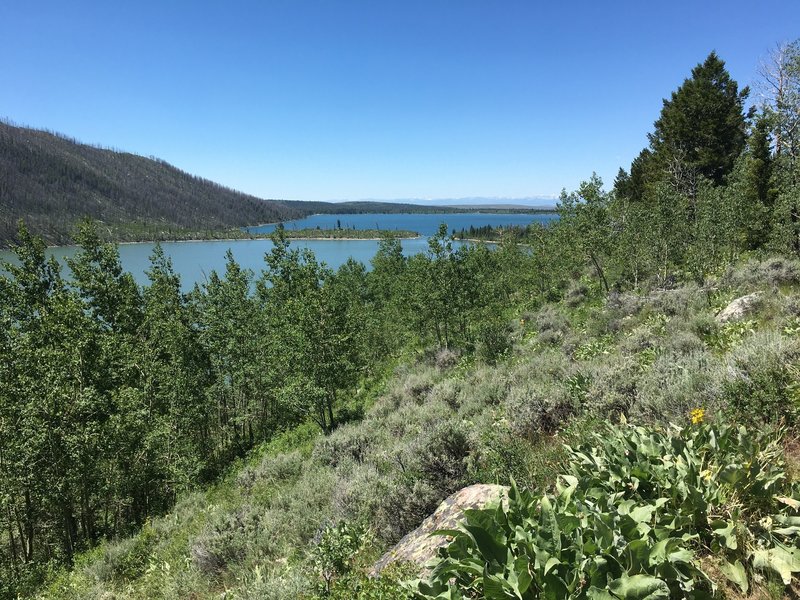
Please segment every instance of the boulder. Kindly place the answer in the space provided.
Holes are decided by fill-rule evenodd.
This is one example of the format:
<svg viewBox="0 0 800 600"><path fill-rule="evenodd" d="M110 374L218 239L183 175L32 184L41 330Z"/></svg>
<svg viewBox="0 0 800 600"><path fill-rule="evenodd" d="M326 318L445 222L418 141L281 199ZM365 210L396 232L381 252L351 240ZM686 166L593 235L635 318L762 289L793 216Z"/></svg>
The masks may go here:
<svg viewBox="0 0 800 600"><path fill-rule="evenodd" d="M509 488L505 486L485 484L477 484L462 489L450 496L441 503L434 513L425 519L419 527L406 535L374 564L370 574L374 576L395 561L416 563L422 569L436 554L437 550L448 543L450 538L446 536L432 536L431 533L440 529L454 529L461 522L465 510L483 508L491 501L504 499Z"/></svg>
<svg viewBox="0 0 800 600"><path fill-rule="evenodd" d="M729 304L721 311L716 316L717 322L722 323L738 320L753 309L761 296L761 292L755 292L736 299Z"/></svg>

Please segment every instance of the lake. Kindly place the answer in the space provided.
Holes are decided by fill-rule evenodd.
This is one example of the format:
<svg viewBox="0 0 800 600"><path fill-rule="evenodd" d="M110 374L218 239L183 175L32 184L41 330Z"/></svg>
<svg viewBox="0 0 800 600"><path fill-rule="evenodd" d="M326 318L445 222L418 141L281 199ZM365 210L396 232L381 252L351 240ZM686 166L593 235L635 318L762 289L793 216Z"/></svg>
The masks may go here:
<svg viewBox="0 0 800 600"><path fill-rule="evenodd" d="M440 223L446 222L449 231L484 226L526 225L533 222L547 222L558 217L553 214L493 214L471 213L423 214L361 214L317 215L284 223L287 230L311 227L334 228L339 220L342 227L361 229L410 230L420 232L422 238L401 240L404 253L409 255L427 250L427 237L435 233ZM231 249L235 258L240 265L258 274L264 266L263 257L272 247L271 240L228 240L161 242L162 248L171 259L176 272L180 274L183 288L188 291L197 283L204 283L212 271L224 272L226 250ZM378 242L371 240L296 240L291 242L291 247L303 247L311 249L320 261L335 269L344 264L350 256L368 266L378 247ZM132 273L139 284L147 283L145 272L149 266L149 260L154 244L145 242L120 244L119 249L123 267ZM79 248L73 246L48 248L48 254L56 256L60 261L75 254ZM275 224L247 228L253 232L268 232L274 230ZM0 258L10 258L10 251L0 251Z"/></svg>

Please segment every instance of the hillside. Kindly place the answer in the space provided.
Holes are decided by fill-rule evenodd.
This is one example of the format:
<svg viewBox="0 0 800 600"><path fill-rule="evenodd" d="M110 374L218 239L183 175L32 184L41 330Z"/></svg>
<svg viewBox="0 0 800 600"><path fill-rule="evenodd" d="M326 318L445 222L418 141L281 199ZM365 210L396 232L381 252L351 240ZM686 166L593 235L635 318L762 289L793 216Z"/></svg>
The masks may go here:
<svg viewBox="0 0 800 600"><path fill-rule="evenodd" d="M18 219L23 219L31 230L52 244L70 243L73 226L86 215L102 223L118 240L181 237L181 233L219 230L301 217L309 213L299 205L289 206L282 202L255 198L182 171L162 161L133 154L90 146L54 133L15 126L0 122L0 205L3 213L0 222L0 245L6 245L15 238Z"/></svg>
<svg viewBox="0 0 800 600"><path fill-rule="evenodd" d="M646 429L610 426L612 433L641 437L652 428L653 441L669 422L693 436L706 434L702 419L716 432L725 432L725 422L758 426L770 434L756 439L759 460L769 459L769 469L752 477L787 479L782 446L775 447L774 424L794 421L800 344L797 309L800 298L800 262L776 259L740 265L701 288L694 284L605 297L598 288L574 283L565 300L520 314L510 334L511 346L497 364L444 351L411 359L384 371L350 400L364 416L342 425L328 436L310 422L275 437L234 468L217 485L182 496L173 511L150 522L135 536L99 545L70 573L63 572L41 596L45 598L232 598L374 600L411 599L397 581L415 575L413 566L390 567L379 580L366 577L371 565L386 548L420 523L451 492L476 482L508 482L510 478L535 495L553 489L559 475L582 465L563 443L589 455L603 450L592 433L625 416ZM707 573L727 599L741 598L718 569L725 555L710 556L700 543L692 545L703 571L688 569L701 590ZM724 322L714 316L734 297L760 290L759 302L738 319ZM783 587L775 577L756 578L754 599L780 598ZM730 498L707 510L737 510L743 498ZM788 440L790 472L797 474L796 446ZM699 419L691 411L699 407L706 409ZM675 518L664 508L666 521Z"/></svg>
<svg viewBox="0 0 800 600"><path fill-rule="evenodd" d="M343 202L320 202L265 200L236 191L200 177L189 174L161 160L83 144L61 134L15 126L0 120L0 248L16 240L18 220L23 219L32 233L39 235L49 244L58 245L72 243L75 225L87 216L102 224L106 236L117 241L161 240L228 237L232 228L296 219L315 213L452 213L460 210L452 207L430 207L404 203L363 201ZM500 212L537 212L537 210L515 209ZM488 212L486 208L474 208L473 212Z"/></svg>

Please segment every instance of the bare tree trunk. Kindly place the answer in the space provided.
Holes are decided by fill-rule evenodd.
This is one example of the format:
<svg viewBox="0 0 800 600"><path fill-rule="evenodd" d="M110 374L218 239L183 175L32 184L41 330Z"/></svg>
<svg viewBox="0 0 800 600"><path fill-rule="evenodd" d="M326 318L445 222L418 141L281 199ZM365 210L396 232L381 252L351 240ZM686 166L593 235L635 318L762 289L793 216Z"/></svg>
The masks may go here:
<svg viewBox="0 0 800 600"><path fill-rule="evenodd" d="M590 251L589 254L590 258L593 263L597 273L599 277L607 294L610 290L610 289L604 273L594 253Z"/></svg>

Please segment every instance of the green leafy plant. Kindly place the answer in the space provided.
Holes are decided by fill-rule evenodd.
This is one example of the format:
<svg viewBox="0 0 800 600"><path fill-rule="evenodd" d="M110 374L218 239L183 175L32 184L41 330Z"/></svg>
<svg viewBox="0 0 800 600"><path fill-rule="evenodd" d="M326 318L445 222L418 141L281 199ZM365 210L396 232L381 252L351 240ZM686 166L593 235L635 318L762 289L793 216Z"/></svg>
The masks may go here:
<svg viewBox="0 0 800 600"><path fill-rule="evenodd" d="M312 562L314 569L319 577L319 594L323 597L329 597L331 593L336 580L352 573L359 554L368 542L368 533L364 528L342 521L336 524L329 524L319 533L318 540L312 555Z"/></svg>
<svg viewBox="0 0 800 600"><path fill-rule="evenodd" d="M512 485L507 502L467 513L465 523L458 529L437 532L452 537L428 580L411 583L418 599L455 598L519 599L538 598L603 599L710 598L717 588L699 566L698 554L712 552L721 558L721 572L745 593L754 577L762 578L761 572L771 572L788 586L794 572L800 572L800 524L798 490L787 479L778 433L752 432L743 427L704 423L705 411L696 409L688 426L668 428L609 426L579 446L569 447L570 469L560 479L555 493L537 497Z"/></svg>
<svg viewBox="0 0 800 600"><path fill-rule="evenodd" d="M752 320L742 320L740 321L733 321L725 324L708 336L707 341L710 347L720 351L726 351L738 344L747 336L755 333L756 321Z"/></svg>
<svg viewBox="0 0 800 600"><path fill-rule="evenodd" d="M612 336L608 335L605 335L599 338L591 340L577 347L573 356L577 360L587 360L603 354L609 354L613 340Z"/></svg>

